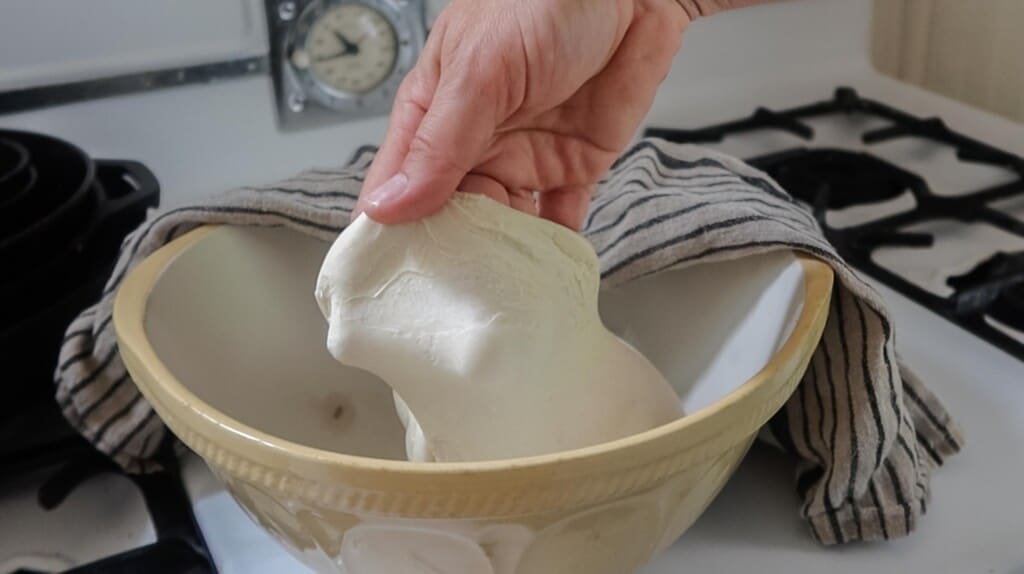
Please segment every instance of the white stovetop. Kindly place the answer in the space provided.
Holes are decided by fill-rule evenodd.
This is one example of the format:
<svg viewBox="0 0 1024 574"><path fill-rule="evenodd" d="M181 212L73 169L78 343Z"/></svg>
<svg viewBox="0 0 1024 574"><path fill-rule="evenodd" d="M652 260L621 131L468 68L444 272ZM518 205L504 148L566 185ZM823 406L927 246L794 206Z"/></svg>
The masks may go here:
<svg viewBox="0 0 1024 574"><path fill-rule="evenodd" d="M926 574L1024 574L1024 517L1019 485L1024 483L1024 460L1019 456L1024 442L1024 364L882 286L899 330L899 347L906 360L950 408L966 430L967 448L935 473L932 484L933 500L917 532L903 540L825 548L813 542L798 512L800 502L794 490L793 463L772 448L756 445L731 481L694 526L678 542L642 570L640 574L725 573L792 574L796 572L828 572L835 574L899 571ZM196 503L195 510L223 574L309 572L246 517L197 457L186 462L186 478Z"/></svg>
<svg viewBox="0 0 1024 574"><path fill-rule="evenodd" d="M799 516L791 463L771 450L756 447L727 487L688 534L643 570L643 574L774 572L887 572L1024 574L1024 503L1018 499L1019 484L1024 484L1024 364L881 286L895 316L901 353L964 425L968 448L935 473L930 509L916 533L905 540L825 549L812 542ZM837 85L850 85L865 95L921 116L940 115L953 128L1024 156L1024 126L880 76L867 63L871 0L800 0L738 11L702 21L686 33L683 50L649 114L650 125L696 127L749 114L756 106L787 107L828 98ZM378 141L386 121L377 119L291 134L276 131L269 78L250 79L93 102L0 118L0 125L52 133L72 140L97 157L130 157L149 164L162 183L164 206L180 205L222 188L283 178L306 166L338 164L360 144ZM187 461L185 475L205 535L223 574L299 573L307 571L243 514L197 458Z"/></svg>
<svg viewBox="0 0 1024 574"><path fill-rule="evenodd" d="M1024 460L1019 455L1024 445L1024 364L883 286L879 287L895 316L901 354L943 400L965 428L967 448L934 474L932 503L917 532L908 538L887 543L855 544L840 548L824 548L812 541L798 513L800 503L795 493L792 463L772 449L756 446L733 479L690 531L664 554L642 570L642 574L715 573L759 572L764 573L822 572L858 574L880 572L1024 574L1024 502L1019 497L1024 478ZM922 115L941 114L953 127L1003 146L1024 155L1024 126L1002 120L863 70L843 74L831 74L784 86L768 83L752 92L728 91L714 103L691 96L689 116L701 116L702 120L653 120L658 125L696 126L748 113L760 102L786 107L825 98L837 84L851 85L866 95ZM284 551L265 543L267 536L244 518L235 504L218 486L200 461L192 460L186 471L197 495L196 511L214 548L232 549L217 557L223 573L303 572L307 571ZM672 118L670 106L659 102L652 117Z"/></svg>

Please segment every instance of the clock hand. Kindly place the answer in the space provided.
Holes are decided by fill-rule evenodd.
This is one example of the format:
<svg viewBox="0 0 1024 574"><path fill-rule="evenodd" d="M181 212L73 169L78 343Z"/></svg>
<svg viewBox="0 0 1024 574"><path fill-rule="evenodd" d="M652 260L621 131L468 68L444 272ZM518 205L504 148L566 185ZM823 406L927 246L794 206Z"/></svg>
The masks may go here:
<svg viewBox="0 0 1024 574"><path fill-rule="evenodd" d="M348 40L349 39L336 30L332 30L332 32L336 38L342 45L344 49L342 55L354 55L359 53L359 45Z"/></svg>
<svg viewBox="0 0 1024 574"><path fill-rule="evenodd" d="M333 60L347 55L347 52L342 51L337 53L319 57L314 60L317 62L323 62Z"/></svg>

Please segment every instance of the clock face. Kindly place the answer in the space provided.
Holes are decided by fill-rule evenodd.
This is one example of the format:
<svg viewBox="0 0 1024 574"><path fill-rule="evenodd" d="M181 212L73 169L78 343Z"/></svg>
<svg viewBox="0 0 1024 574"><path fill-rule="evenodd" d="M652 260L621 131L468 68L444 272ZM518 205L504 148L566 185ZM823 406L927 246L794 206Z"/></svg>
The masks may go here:
<svg viewBox="0 0 1024 574"><path fill-rule="evenodd" d="M330 90L345 94L362 94L370 91L386 80L394 68L398 55L398 41L394 27L382 13L371 7L357 3L346 3L324 12L312 25L306 38L305 51L310 71L317 82Z"/></svg>
<svg viewBox="0 0 1024 574"><path fill-rule="evenodd" d="M280 126L287 130L302 126L314 126L331 121L363 118L387 114L402 80L415 64L424 44L423 0L266 0L271 44L271 57Z"/></svg>

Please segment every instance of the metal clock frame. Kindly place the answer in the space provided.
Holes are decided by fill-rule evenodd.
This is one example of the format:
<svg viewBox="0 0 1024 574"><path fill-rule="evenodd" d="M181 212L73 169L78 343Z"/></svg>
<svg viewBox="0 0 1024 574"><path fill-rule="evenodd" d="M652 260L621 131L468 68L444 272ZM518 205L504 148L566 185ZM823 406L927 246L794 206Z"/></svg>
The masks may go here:
<svg viewBox="0 0 1024 574"><path fill-rule="evenodd" d="M289 0L266 0L271 47L272 70L278 111L278 123L282 129L289 130L369 117L388 113L400 82L415 63L423 46L426 35L423 0L306 0L302 2ZM345 93L326 86L316 79L310 67L297 68L290 58L295 49L305 49L306 39L314 23L322 16L337 7L346 4L359 4L380 12L393 28L396 40L396 60L389 75L378 85L365 93Z"/></svg>

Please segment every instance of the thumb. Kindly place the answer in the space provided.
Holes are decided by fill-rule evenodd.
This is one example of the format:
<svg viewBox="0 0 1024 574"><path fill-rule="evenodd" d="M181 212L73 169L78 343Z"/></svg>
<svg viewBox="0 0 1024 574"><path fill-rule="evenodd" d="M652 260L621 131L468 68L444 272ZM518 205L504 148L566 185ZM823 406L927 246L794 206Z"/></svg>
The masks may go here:
<svg viewBox="0 0 1024 574"><path fill-rule="evenodd" d="M465 176L479 161L496 129L496 107L493 99L486 95L487 87L478 82L446 81L443 74L427 111L411 140L399 171L378 187L370 191L364 199L366 213L375 220L387 224L403 223L420 219L438 211L454 193Z"/></svg>

